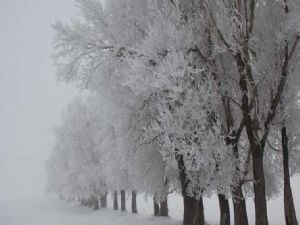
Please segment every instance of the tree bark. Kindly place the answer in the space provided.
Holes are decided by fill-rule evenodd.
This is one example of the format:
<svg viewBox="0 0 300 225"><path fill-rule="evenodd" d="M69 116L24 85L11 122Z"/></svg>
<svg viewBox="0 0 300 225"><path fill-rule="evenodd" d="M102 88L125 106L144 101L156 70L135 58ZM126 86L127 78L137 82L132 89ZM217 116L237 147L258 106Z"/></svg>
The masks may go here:
<svg viewBox="0 0 300 225"><path fill-rule="evenodd" d="M135 190L132 190L132 202L131 207L132 205L131 209L132 207L132 213L137 213L137 194Z"/></svg>
<svg viewBox="0 0 300 225"><path fill-rule="evenodd" d="M235 160L239 161L239 151L238 144L243 127L243 122L242 122L237 130L234 130L234 121L231 107L229 99L226 99L224 96L222 99L225 115L227 126L227 133L226 142L228 146L233 146L232 151L233 149L233 155L235 159ZM232 192L232 199L234 210L234 224L237 225L248 225L248 221L245 200L242 189L242 184L240 179L239 182L237 186L236 187L232 186L231 188ZM240 175L240 165L236 165L235 169ZM247 169L248 164L247 162L246 167L244 172L244 176L246 176L248 168ZM238 8L240 8L240 2L238 2Z"/></svg>
<svg viewBox="0 0 300 225"><path fill-rule="evenodd" d="M265 184L265 180L263 164L263 150L258 146L257 146L252 150L253 166L254 188L254 194L255 212L256 220L255 225L268 225L267 210L266 195Z"/></svg>
<svg viewBox="0 0 300 225"><path fill-rule="evenodd" d="M230 225L230 214L229 203L225 196L226 195L220 194L218 194L219 203L220 211L220 225Z"/></svg>
<svg viewBox="0 0 300 225"><path fill-rule="evenodd" d="M160 212L159 205L156 201L154 196L153 198L154 208L154 216L159 216Z"/></svg>
<svg viewBox="0 0 300 225"><path fill-rule="evenodd" d="M247 215L246 204L242 189L242 184L237 185L239 186L233 188L233 198L232 198L234 210L234 225L248 225L248 219Z"/></svg>
<svg viewBox="0 0 300 225"><path fill-rule="evenodd" d="M187 177L186 176L186 171L184 162L183 157L181 154L177 154L176 157L178 167L180 175L181 186L183 199L184 203L184 210L183 221L183 225L193 225L195 224L196 216L197 202L195 198L194 197L190 197L187 192L187 189L189 181Z"/></svg>
<svg viewBox="0 0 300 225"><path fill-rule="evenodd" d="M121 211L126 211L126 199L125 190L121 190Z"/></svg>
<svg viewBox="0 0 300 225"><path fill-rule="evenodd" d="M291 187L290 184L289 163L288 146L288 139L286 131L286 127L283 127L281 133L282 131L282 140L283 158L284 178L284 208L286 225L298 225L298 223L295 211L294 204Z"/></svg>
<svg viewBox="0 0 300 225"><path fill-rule="evenodd" d="M101 208L107 208L107 193L103 195L102 195L100 199L100 204Z"/></svg>
<svg viewBox="0 0 300 225"><path fill-rule="evenodd" d="M195 225L205 225L204 209L203 202L203 198L201 197L197 202L197 206L195 220Z"/></svg>
<svg viewBox="0 0 300 225"><path fill-rule="evenodd" d="M118 195L117 191L114 191L114 197L113 206L114 210L118 210Z"/></svg>
<svg viewBox="0 0 300 225"><path fill-rule="evenodd" d="M187 195L185 195L183 196L184 204L184 212L183 225L193 225L195 224L196 216L197 202L194 198Z"/></svg>
<svg viewBox="0 0 300 225"><path fill-rule="evenodd" d="M248 77L252 77L252 73L250 65L248 58L249 57L248 46L244 49L247 57L243 57L240 52L235 55L235 58L240 76L240 80L239 84L242 91L242 106L243 119L245 123L245 127L250 145L250 149L252 154L253 166L254 190L255 217L255 225L268 225L267 210L266 197L264 172L263 163L264 148L265 142L258 141L258 128L259 120L255 114L253 120L251 116L251 111L254 106L249 105L250 101L248 94L249 94L248 88L249 84L247 83ZM272 119L269 113L268 118L269 119L265 122L265 126L269 126L268 125ZM254 93L257 97L257 91L254 87ZM272 114L276 108L272 107L274 108ZM267 135L267 132L264 133Z"/></svg>
<svg viewBox="0 0 300 225"><path fill-rule="evenodd" d="M168 202L167 197L166 195L166 199L161 202L160 205L160 213L159 215L164 217L168 217L169 216L168 213Z"/></svg>

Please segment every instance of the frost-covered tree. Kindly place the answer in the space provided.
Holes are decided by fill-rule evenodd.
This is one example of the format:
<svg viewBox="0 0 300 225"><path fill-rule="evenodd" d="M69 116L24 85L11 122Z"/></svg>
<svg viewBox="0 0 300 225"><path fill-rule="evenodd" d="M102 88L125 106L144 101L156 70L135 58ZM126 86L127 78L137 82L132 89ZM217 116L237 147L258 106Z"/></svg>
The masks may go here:
<svg viewBox="0 0 300 225"><path fill-rule="evenodd" d="M56 44L54 54L56 61L58 78L67 82L76 81L82 88L86 88L100 92L114 102L117 107L112 110L116 111L112 117L116 118L112 125L113 135L106 140L107 147L113 150L111 154L121 160L114 160L121 165L111 165L112 169L106 169L119 175L121 179L114 179L117 177L112 175L110 183L119 187L123 185L127 175L121 173L126 168L126 159L128 159L128 151L132 150L129 144L129 136L125 135L127 130L130 125L128 119L131 113L142 104L142 101L136 101L137 98L128 91L122 84L124 78L122 72L127 65L124 58L130 55L139 55L133 48L145 35L145 31L150 20L147 20L147 15L151 16L146 5L150 2L142 1L111 1L107 3L104 10L99 1L78 1L84 20L74 22L72 26L67 26L57 23L54 27L57 33L55 40ZM128 188L129 184L125 187Z"/></svg>
<svg viewBox="0 0 300 225"><path fill-rule="evenodd" d="M230 63L232 73L226 74L229 81L227 90L230 90L232 85L236 87L234 92L224 94L238 105L242 120L244 124L248 139L253 163L254 194L256 218L256 225L268 225L265 182L264 165L264 153L273 123L278 115L280 101L292 90L296 93L294 84L300 82L295 75L297 73L295 61L299 56L297 49L299 39L299 18L296 14L299 9L299 1L237 1L203 1L205 9L204 23L210 23L212 26L212 40L214 40L214 56L224 55ZM220 81L221 85L226 83Z"/></svg>
<svg viewBox="0 0 300 225"><path fill-rule="evenodd" d="M215 191L221 193L229 193L230 185L234 185L235 178L234 167L235 162L231 153L231 146L226 144L222 126L218 118L217 112L221 99L215 90L213 82L213 74L203 69L197 60L199 60L198 55L193 54L195 44L204 42L195 37L196 32L201 32L201 26L199 30L185 22L186 17L180 4L167 3L157 3L151 8L156 14L154 22L148 27L148 35L136 49L144 57L134 57L128 59L130 67L127 74L128 80L125 84L137 95L144 98L147 102L152 104L152 122L146 127L145 138L151 141L157 137L160 145L160 151L165 161L171 165L176 165L180 172L182 193L184 197L185 212L184 217L184 224L191 224L195 220L197 199L206 193L211 193Z"/></svg>
<svg viewBox="0 0 300 225"><path fill-rule="evenodd" d="M54 184L54 191L69 197L76 196L82 198L92 198L98 206L98 199L107 195L107 182L106 175L104 172L105 163L104 158L104 152L99 151L96 137L105 126L105 122L100 120L96 115L96 108L89 104L79 99L77 99L69 105L63 116L63 122L61 126L56 129L56 146L51 158L48 163L51 184L54 183L53 185L48 185L51 190ZM59 189L55 188L57 185Z"/></svg>
<svg viewBox="0 0 300 225"><path fill-rule="evenodd" d="M68 81L77 81L83 87L98 91L105 90L110 87L123 95L113 93L117 103L125 103L125 108L131 107L137 109L147 101L152 101L154 109L151 122L144 135L146 139L152 139L152 135L158 135L159 152L168 166L175 164L181 175L181 186L185 204L185 225L193 222L195 213L193 203L205 193L218 192L227 193L234 179L228 179L224 182L225 174L231 177L235 173L230 173L234 164L231 155L230 147L225 142L221 124L216 113L219 102L213 87L212 74L208 71L202 71L202 66L198 62L199 56L195 57L193 49L195 45L205 46L207 39L197 35L204 31L203 27L196 28L198 20L190 10L195 6L200 10L199 6L192 1L190 3L149 1L113 1L106 6L106 11L97 1L79 1L83 14L84 20L74 22L72 26L65 26L59 23L54 26L57 32L56 39L55 55L59 78ZM123 125L127 123L125 118L119 127L115 128L117 143L124 146L122 130ZM113 11L119 12L118 16L110 17ZM126 94L134 99L134 101L126 99ZM124 30L126 35L123 37Z"/></svg>
<svg viewBox="0 0 300 225"><path fill-rule="evenodd" d="M131 150L129 154L128 165L130 177L133 187L138 190L145 192L148 195L153 195L157 204L161 203L161 210L156 215L166 216L168 215L166 207L167 205L167 197L169 193L178 189L178 172L177 168L172 167L166 163L161 154L159 142L157 136L150 139L146 138L146 128L150 126L153 118L153 106L150 101L144 101L144 103L139 110L136 110L132 115L130 128L128 134L129 134L128 138Z"/></svg>
<svg viewBox="0 0 300 225"><path fill-rule="evenodd" d="M300 24L297 12L300 6L297 0L268 1L260 0L199 0L113 0L106 3L105 8L98 0L77 0L82 14L69 25L64 25L58 21L54 26L56 32L54 55L59 79L68 82L75 82L81 87L92 91L99 97L98 108L109 106L107 117L110 125L95 137L100 152L105 152L105 161L113 162L105 166L105 174L111 174L105 181L110 190L134 189L159 196L166 195L171 187L177 188L178 180L176 174L180 177L179 182L184 201L184 225L204 224L202 196L209 196L214 193L218 194L221 208L221 225L230 224L228 198L232 196L234 208L235 224L248 224L244 193L254 194L256 225L268 225L266 198L279 192L282 183L278 178L278 173L282 173L282 167L277 165L281 156L272 148L280 143L280 133L283 123L292 128L289 134L292 143L297 141L297 135L291 121L295 113L293 106L297 104L299 80L297 76L299 53L298 48ZM61 163L54 171L64 167L66 156L60 153L51 160ZM297 161L293 160L291 168L296 168ZM90 145L94 141L87 138Z"/></svg>

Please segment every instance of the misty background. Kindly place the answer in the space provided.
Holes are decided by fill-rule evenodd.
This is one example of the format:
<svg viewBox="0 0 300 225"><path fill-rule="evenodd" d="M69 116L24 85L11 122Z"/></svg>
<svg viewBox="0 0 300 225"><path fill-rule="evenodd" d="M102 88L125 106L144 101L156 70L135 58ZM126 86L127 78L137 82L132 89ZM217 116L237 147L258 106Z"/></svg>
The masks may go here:
<svg viewBox="0 0 300 225"><path fill-rule="evenodd" d="M53 31L51 26L57 18L67 22L77 11L73 0L0 0L0 116L0 198L11 197L39 197L44 195L46 179L45 174L45 162L49 157L54 143L53 128L60 123L61 112L68 102L78 94L75 88L57 82L55 75L51 57Z"/></svg>
<svg viewBox="0 0 300 225"><path fill-rule="evenodd" d="M57 81L51 56L53 47L52 43L54 32L51 26L58 19L67 23L77 12L75 0L0 0L0 128L0 202L5 203L0 218L5 221L2 217L7 216L6 221L12 221L15 217L21 222L17 224L24 224L24 219L27 215L19 213L18 209L6 199L39 198L45 196L46 184L45 162L49 159L54 143L53 129L61 123L61 112L77 95L81 95L75 87ZM60 202L52 207L42 207L38 204L35 208L27 205L23 209L33 208L31 217L35 219L39 225L41 221L53 224L58 224L52 220L54 215L68 216L72 224L85 224L81 221L89 221L94 224L109 216L99 213L97 217L90 217L90 211L77 211L76 205L64 205ZM284 217L283 204L283 198L280 194L279 198L269 201L268 206L271 224L283 224ZM173 194L170 198L169 204L171 217L181 221L183 212L181 196ZM205 212L209 221L215 222L219 220L217 209L218 205L218 200L215 195L212 199L205 198ZM144 195L140 194L138 206L140 215L151 214L153 209L152 199L145 203ZM300 194L297 190L300 186L300 176L292 178L292 185L296 209L300 209ZM255 218L253 201L250 197L247 204L249 218L252 224ZM37 212L44 212L43 210L51 211L47 217L40 219ZM108 214L113 222L110 224L115 224L116 217L112 214ZM59 210L67 214L50 214ZM40 211L34 211L37 207ZM83 214L86 217L80 218ZM111 199L108 204L112 204Z"/></svg>
<svg viewBox="0 0 300 225"><path fill-rule="evenodd" d="M6 197L39 197L45 194L46 177L45 170L45 162L49 157L54 144L53 128L61 123L61 112L71 100L80 94L76 88L57 81L51 57L53 47L52 44L54 32L51 26L57 20L68 22L77 13L76 0L0 0L0 120L0 199ZM297 177L292 180L295 187L300 185L300 179Z"/></svg>

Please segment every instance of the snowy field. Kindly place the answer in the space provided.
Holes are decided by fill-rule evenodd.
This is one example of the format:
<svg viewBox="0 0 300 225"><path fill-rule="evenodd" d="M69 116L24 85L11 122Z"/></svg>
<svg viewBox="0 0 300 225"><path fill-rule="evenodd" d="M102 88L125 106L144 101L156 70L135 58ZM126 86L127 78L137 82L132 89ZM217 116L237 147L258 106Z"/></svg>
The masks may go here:
<svg viewBox="0 0 300 225"><path fill-rule="evenodd" d="M8 202L2 202L0 209L0 225L98 225L154 225L158 224L163 225L175 225L182 224L178 221L176 221L166 218L155 218L150 216L140 215L133 215L129 213L116 212L110 209L96 211L80 206L75 202L68 202L52 199L44 199L42 200L36 200L32 201L20 200Z"/></svg>
<svg viewBox="0 0 300 225"><path fill-rule="evenodd" d="M0 199L0 225L98 225L177 225L181 224L182 210L182 201L180 196L176 195L172 195L169 200L170 218L155 218L151 215L152 211L152 202L150 198L147 202L141 194L138 199L138 203L139 215L134 215L127 213L116 212L111 209L111 198L108 199L109 209L96 211L80 206L77 202L68 202L49 198L30 200L21 199L17 200ZM281 195L278 199L272 200L268 203L270 225L284 225L283 208L283 201ZM217 225L219 220L218 203L216 198L205 199L205 212L207 222L212 225ZM248 213L250 224L254 224L254 209L252 199L247 200ZM300 215L300 192L294 188L293 191L298 219ZM299 178L292 180L293 187L299 186L300 182ZM130 210L129 199L128 198L127 210Z"/></svg>

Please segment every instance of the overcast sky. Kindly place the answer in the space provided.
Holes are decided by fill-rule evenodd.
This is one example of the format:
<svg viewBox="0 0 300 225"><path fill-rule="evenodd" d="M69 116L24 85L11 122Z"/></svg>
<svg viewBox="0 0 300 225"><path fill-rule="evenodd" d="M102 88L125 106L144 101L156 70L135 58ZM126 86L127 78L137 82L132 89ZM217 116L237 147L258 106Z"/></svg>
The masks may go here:
<svg viewBox="0 0 300 225"><path fill-rule="evenodd" d="M57 18L66 21L76 13L74 0L0 0L0 124L0 197L14 195L18 196L27 195L40 195L44 192L45 176L44 165L50 153L54 142L52 128L60 123L60 116L63 108L78 92L73 88L57 82L52 65L51 54L53 33L51 25Z"/></svg>

